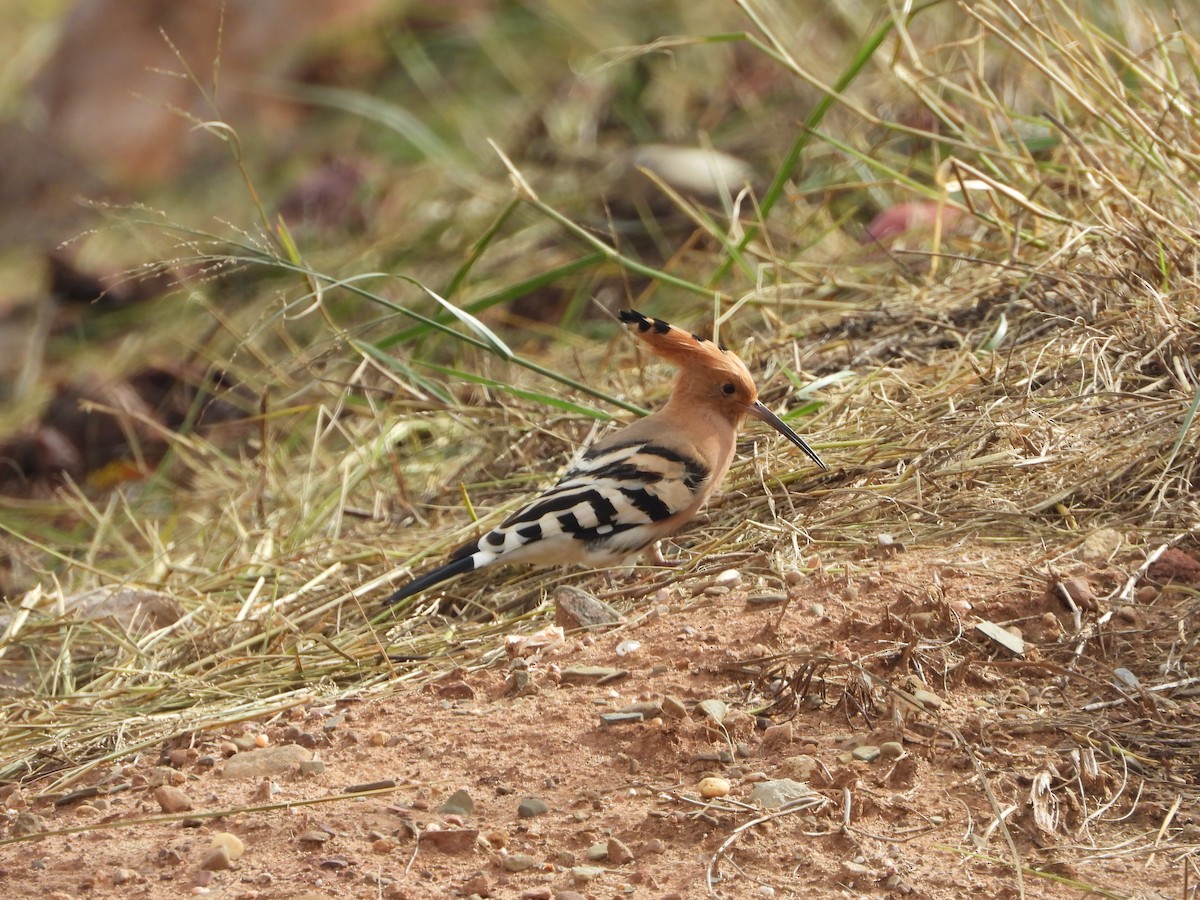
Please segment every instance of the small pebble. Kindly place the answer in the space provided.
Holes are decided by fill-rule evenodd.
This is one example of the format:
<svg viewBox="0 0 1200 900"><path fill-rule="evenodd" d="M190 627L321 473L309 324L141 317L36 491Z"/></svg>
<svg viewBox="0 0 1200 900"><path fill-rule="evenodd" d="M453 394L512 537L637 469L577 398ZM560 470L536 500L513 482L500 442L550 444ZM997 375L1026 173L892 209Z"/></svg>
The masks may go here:
<svg viewBox="0 0 1200 900"><path fill-rule="evenodd" d="M1140 686L1140 681L1136 675L1129 668L1119 667L1114 670L1114 674L1124 686L1137 690Z"/></svg>
<svg viewBox="0 0 1200 900"><path fill-rule="evenodd" d="M815 757L805 754L790 757L784 761L784 768L788 773L803 781L811 780L819 768L819 764Z"/></svg>
<svg viewBox="0 0 1200 900"><path fill-rule="evenodd" d="M728 705L722 701L715 699L706 699L697 704L696 710L702 716L711 720L719 725L723 723L728 712Z"/></svg>
<svg viewBox="0 0 1200 900"><path fill-rule="evenodd" d="M763 736L762 747L765 749L781 745L790 744L794 738L794 728L791 722L772 725L765 729Z"/></svg>
<svg viewBox="0 0 1200 900"><path fill-rule="evenodd" d="M431 827L421 834L421 840L423 844L427 842L442 852L452 854L466 852L475 846L480 832L476 829L435 829Z"/></svg>
<svg viewBox="0 0 1200 900"><path fill-rule="evenodd" d="M162 785L155 789L152 795L164 813L172 814L194 809L191 799L179 788L169 785Z"/></svg>
<svg viewBox="0 0 1200 900"><path fill-rule="evenodd" d="M608 855L608 850L607 843L603 842L599 842L590 845L587 849L585 853L586 858L591 862L598 862L606 860Z"/></svg>
<svg viewBox="0 0 1200 900"><path fill-rule="evenodd" d="M296 769L301 761L312 759L311 751L296 744L291 744L262 749L255 749L234 755L225 762L222 775L228 778L258 778L274 776Z"/></svg>
<svg viewBox="0 0 1200 900"><path fill-rule="evenodd" d="M616 712L600 714L601 725L610 726L628 725L639 723L645 721L645 715L640 712Z"/></svg>
<svg viewBox="0 0 1200 900"><path fill-rule="evenodd" d="M478 873L473 877L467 880L459 890L454 891L453 896L461 896L469 898L476 897L482 898L492 896L492 890L487 878L484 874ZM406 891L398 895L393 893L384 895L390 898L398 896L403 897L410 896Z"/></svg>
<svg viewBox="0 0 1200 900"><path fill-rule="evenodd" d="M232 861L228 851L223 845L211 848L204 857L200 865L201 869L207 871L217 871L232 869Z"/></svg>
<svg viewBox="0 0 1200 900"><path fill-rule="evenodd" d="M506 832L498 830L494 830L486 834L484 838L491 847L495 849L503 849L508 844L508 836Z"/></svg>
<svg viewBox="0 0 1200 900"><path fill-rule="evenodd" d="M636 653L642 646L641 641L630 639L620 642L615 649L616 656L626 656Z"/></svg>
<svg viewBox="0 0 1200 900"><path fill-rule="evenodd" d="M591 881L601 876L605 873L605 868L594 866L575 866L570 869L570 874L574 880L581 883Z"/></svg>
<svg viewBox="0 0 1200 900"><path fill-rule="evenodd" d="M565 629L599 629L619 623L622 617L613 607L580 589L568 586L564 586L557 589L552 596L556 606L555 623Z"/></svg>
<svg viewBox="0 0 1200 900"><path fill-rule="evenodd" d="M867 744L855 748L852 752L852 757L857 760L867 762L872 762L877 759L881 754L880 748L874 745Z"/></svg>
<svg viewBox="0 0 1200 900"><path fill-rule="evenodd" d="M903 744L898 741L888 741L879 745L880 753L885 757L894 759L898 758L904 754Z"/></svg>
<svg viewBox="0 0 1200 900"><path fill-rule="evenodd" d="M662 699L661 704L662 712L667 718L682 719L687 717L687 709L683 701L673 695L667 695Z"/></svg>
<svg viewBox="0 0 1200 900"><path fill-rule="evenodd" d="M629 847L617 838L608 838L606 859L613 865L623 865L636 859Z"/></svg>
<svg viewBox="0 0 1200 900"><path fill-rule="evenodd" d="M611 680L628 673L623 670L608 667L590 666L570 666L561 671L559 678L561 684L585 684Z"/></svg>
<svg viewBox="0 0 1200 900"><path fill-rule="evenodd" d="M547 813L549 808L545 801L534 797L530 797L522 800L519 804L517 810L517 814L519 818L532 818Z"/></svg>
<svg viewBox="0 0 1200 900"><path fill-rule="evenodd" d="M924 633L930 631L936 620L934 613L930 612L917 612L910 615L910 622L914 628Z"/></svg>
<svg viewBox="0 0 1200 900"><path fill-rule="evenodd" d="M713 799L725 796L729 794L731 787L730 782L723 778L715 776L710 776L701 780L698 785L698 791L701 797L707 799Z"/></svg>
<svg viewBox="0 0 1200 900"><path fill-rule="evenodd" d="M469 793L464 789L458 789L438 807L438 813L445 815L455 815L468 816L474 811L474 803Z"/></svg>
<svg viewBox="0 0 1200 900"><path fill-rule="evenodd" d="M1059 586L1070 598L1073 603L1080 608L1090 610L1096 608L1096 598L1089 582L1082 578L1068 578L1061 581Z"/></svg>
<svg viewBox="0 0 1200 900"><path fill-rule="evenodd" d="M943 703L941 698L933 692L923 689L919 689L913 692L913 698L922 706L927 709L938 709L942 707Z"/></svg>
<svg viewBox="0 0 1200 900"><path fill-rule="evenodd" d="M793 801L815 796L815 792L805 784L788 779L778 779L757 784L751 791L750 799L768 809L778 809Z"/></svg>
<svg viewBox="0 0 1200 900"><path fill-rule="evenodd" d="M220 832L214 835L210 844L210 848L214 849L220 847L225 849L230 860L234 861L238 860L243 856L245 849L244 842L236 835L228 832Z"/></svg>
<svg viewBox="0 0 1200 900"><path fill-rule="evenodd" d="M719 586L732 587L737 586L741 580L741 573L736 569L731 568L720 572L714 579L714 584Z"/></svg>
<svg viewBox="0 0 1200 900"><path fill-rule="evenodd" d="M514 853L503 857L502 865L505 871L514 873L523 871L533 867L536 863L534 857L528 854L520 853Z"/></svg>

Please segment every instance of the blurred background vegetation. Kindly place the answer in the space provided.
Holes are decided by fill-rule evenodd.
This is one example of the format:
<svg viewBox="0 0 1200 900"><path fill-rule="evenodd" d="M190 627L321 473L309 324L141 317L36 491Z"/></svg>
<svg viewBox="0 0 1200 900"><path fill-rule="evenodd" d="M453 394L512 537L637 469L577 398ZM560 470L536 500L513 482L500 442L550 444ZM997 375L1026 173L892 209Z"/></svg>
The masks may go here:
<svg viewBox="0 0 1200 900"><path fill-rule="evenodd" d="M1197 258L1196 13L1156 2L807 3L344 2L76 2L7 2L0 12L0 148L8 162L0 178L0 488L0 585L11 606L2 635L15 689L41 699L153 689L161 709L230 716L229 696L245 690L248 704L293 703L295 686L395 679L382 647L399 642L416 657L474 645L545 613L544 590L563 575L511 573L454 587L453 605L424 599L383 623L375 602L399 576L467 538L551 477L599 425L663 401L668 376L639 357L604 311L630 305L697 331L714 327L753 364L766 400L818 446L833 470L820 478L768 438L752 434L711 519L680 539L690 553L672 581L740 552L767 583L852 560L884 530L910 543L1001 541L1032 547L1030 569L1101 528L1120 528L1126 547L1176 539L1197 521ZM129 617L106 625L88 603L133 591ZM26 730L8 758L26 766L42 749Z"/></svg>

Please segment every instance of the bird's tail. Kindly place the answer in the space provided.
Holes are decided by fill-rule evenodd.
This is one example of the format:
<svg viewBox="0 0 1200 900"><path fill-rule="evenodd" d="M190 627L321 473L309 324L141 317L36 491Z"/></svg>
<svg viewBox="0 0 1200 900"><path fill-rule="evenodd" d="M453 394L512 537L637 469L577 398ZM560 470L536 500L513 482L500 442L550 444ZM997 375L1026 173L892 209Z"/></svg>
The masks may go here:
<svg viewBox="0 0 1200 900"><path fill-rule="evenodd" d="M384 601L384 606L390 606L408 597L421 592L434 585L463 573L470 572L476 568L476 563L473 555L466 555L433 570L409 582L396 591Z"/></svg>

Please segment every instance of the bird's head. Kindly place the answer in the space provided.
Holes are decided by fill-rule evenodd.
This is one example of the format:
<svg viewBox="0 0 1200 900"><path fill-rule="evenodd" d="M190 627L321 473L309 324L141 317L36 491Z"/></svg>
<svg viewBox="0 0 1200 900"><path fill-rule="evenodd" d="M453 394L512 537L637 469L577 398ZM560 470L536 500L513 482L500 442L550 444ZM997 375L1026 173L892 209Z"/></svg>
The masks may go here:
<svg viewBox="0 0 1200 900"><path fill-rule="evenodd" d="M633 310L620 310L619 317L653 353L680 368L674 394L683 402L700 405L723 416L736 427L749 415L769 424L799 448L823 470L827 468L814 450L797 434L758 399L758 392L748 368L736 354L712 341Z"/></svg>

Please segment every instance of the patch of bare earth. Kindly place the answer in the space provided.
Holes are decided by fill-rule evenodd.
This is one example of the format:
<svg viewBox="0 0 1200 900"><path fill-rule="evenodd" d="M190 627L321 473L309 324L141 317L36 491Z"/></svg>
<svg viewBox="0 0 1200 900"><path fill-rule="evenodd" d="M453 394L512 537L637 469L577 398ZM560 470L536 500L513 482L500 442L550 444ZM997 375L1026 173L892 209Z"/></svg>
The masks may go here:
<svg viewBox="0 0 1200 900"><path fill-rule="evenodd" d="M198 733L91 778L102 792L39 798L34 784L9 789L6 836L39 829L55 833L0 847L0 892L7 896L98 898L200 895L241 898L358 897L730 897L905 896L939 898L1028 896L1080 897L1089 886L1123 897L1178 897L1198 837L1191 761L1173 761L1136 737L1195 717L1195 700L1167 701L1113 677L1121 668L1143 684L1155 681L1161 628L1174 621L1172 591L1143 590L1080 647L1074 612L1046 582L1044 560L984 547L940 555L923 551L882 556L797 582L787 605L741 584L684 583L627 611L628 625L544 649L523 661L455 674L441 682L247 724L243 733ZM1098 597L1124 582L1132 567L1087 565L1070 572ZM750 793L783 778L808 785L793 807L762 808ZM973 628L980 620L1021 631L1023 658ZM302 747L273 774L258 745ZM709 775L728 782L728 794L702 799L699 784ZM1103 703L1108 730L1089 725L1088 704ZM214 836L234 834L245 848L213 851ZM250 776L228 774L238 759L251 764Z"/></svg>

